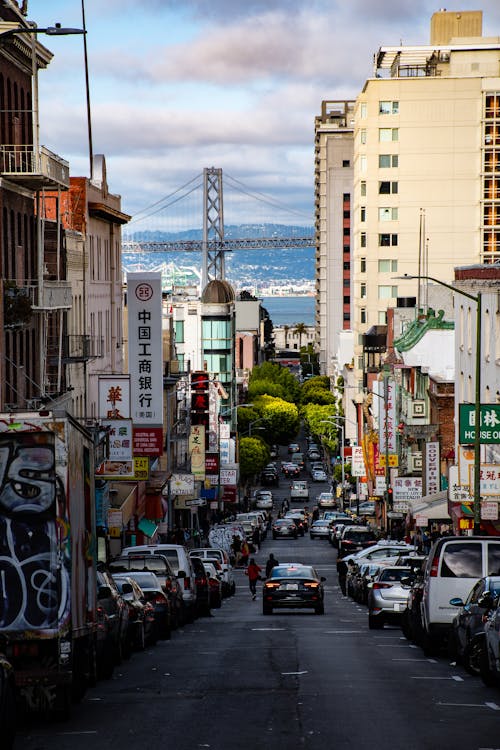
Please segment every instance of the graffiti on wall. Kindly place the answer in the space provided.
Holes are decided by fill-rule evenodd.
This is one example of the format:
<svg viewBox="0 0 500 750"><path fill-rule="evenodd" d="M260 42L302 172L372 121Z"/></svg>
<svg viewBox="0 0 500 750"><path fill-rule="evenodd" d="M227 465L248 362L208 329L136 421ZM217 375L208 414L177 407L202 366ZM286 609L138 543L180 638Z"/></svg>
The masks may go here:
<svg viewBox="0 0 500 750"><path fill-rule="evenodd" d="M69 610L68 522L63 488L56 474L54 434L47 432L0 435L0 629L14 631L54 629Z"/></svg>

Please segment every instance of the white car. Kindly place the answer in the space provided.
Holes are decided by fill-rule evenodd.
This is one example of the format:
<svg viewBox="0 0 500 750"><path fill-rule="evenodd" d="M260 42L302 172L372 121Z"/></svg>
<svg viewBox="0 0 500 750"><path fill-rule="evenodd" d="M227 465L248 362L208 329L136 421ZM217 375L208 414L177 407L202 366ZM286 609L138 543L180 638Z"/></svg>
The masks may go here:
<svg viewBox="0 0 500 750"><path fill-rule="evenodd" d="M319 508L335 507L337 503L336 504L336 499L333 494L334 493L328 492L321 492L317 497L317 503Z"/></svg>
<svg viewBox="0 0 500 750"><path fill-rule="evenodd" d="M226 596L234 595L236 589L233 572L233 568L229 560L229 554L220 548L204 547L206 548L195 548L189 551L190 557L198 557L203 560L215 558L219 561L222 569L222 573L223 595Z"/></svg>
<svg viewBox="0 0 500 750"><path fill-rule="evenodd" d="M255 493L255 508L262 510L269 510L273 508L273 495L271 491L260 490Z"/></svg>
<svg viewBox="0 0 500 750"><path fill-rule="evenodd" d="M323 469L316 469L312 471L312 481L317 482L324 482L328 481L328 477L326 473Z"/></svg>

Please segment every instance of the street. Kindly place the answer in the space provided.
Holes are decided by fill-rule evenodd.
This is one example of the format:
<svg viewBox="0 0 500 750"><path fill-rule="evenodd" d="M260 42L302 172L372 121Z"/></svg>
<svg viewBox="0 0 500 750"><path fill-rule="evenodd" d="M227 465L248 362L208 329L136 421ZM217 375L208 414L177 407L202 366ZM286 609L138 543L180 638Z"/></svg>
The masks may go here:
<svg viewBox="0 0 500 750"><path fill-rule="evenodd" d="M452 747L456 750L500 748L498 728L500 693L487 687L445 658L426 658L420 649L409 643L396 626L370 632L365 608L340 596L335 567L336 552L327 541L311 540L307 536L293 540L267 540L255 558L263 567L270 551L282 562L298 560L312 563L326 579L325 616L307 612L282 612L263 617L260 583L257 600L252 602L243 570L236 570L237 593L209 618L202 618L158 645L134 656L115 671L114 679L100 682L73 711L71 721L60 724L38 721L20 728L14 749L20 750L107 750L119 747L169 747L178 750L209 748L213 750L260 749L289 750L293 747L351 749L378 746L409 750L434 750L438 747Z"/></svg>

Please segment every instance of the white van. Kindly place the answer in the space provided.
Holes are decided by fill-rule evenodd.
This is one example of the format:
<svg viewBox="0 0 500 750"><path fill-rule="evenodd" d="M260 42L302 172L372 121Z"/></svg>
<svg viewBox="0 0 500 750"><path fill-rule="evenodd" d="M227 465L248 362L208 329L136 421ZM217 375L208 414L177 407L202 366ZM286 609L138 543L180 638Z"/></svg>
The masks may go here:
<svg viewBox="0 0 500 750"><path fill-rule="evenodd" d="M182 545L157 543L158 544L140 545L130 547L126 547L121 551L121 555L146 554L157 554L165 556L168 560L178 580L183 599L184 611L186 621L191 622L195 619L197 608L197 596L195 576L191 561L186 548Z"/></svg>
<svg viewBox="0 0 500 750"><path fill-rule="evenodd" d="M290 496L291 500L298 499L304 499L309 500L309 491L308 482L303 480L293 480L291 484L290 492Z"/></svg>
<svg viewBox="0 0 500 750"><path fill-rule="evenodd" d="M421 618L423 630L423 646L425 651L430 654L446 639L456 612L456 607L450 604L450 599L459 597L465 600L477 580L488 575L498 575L500 570L500 537L462 537L444 537L437 540L430 551L424 572L424 581L421 608Z"/></svg>

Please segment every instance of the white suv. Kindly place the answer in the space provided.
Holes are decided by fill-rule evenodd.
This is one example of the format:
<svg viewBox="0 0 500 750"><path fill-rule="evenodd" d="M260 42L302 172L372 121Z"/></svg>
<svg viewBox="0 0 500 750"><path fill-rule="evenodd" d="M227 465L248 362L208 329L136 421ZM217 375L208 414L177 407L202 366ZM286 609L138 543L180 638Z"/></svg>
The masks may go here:
<svg viewBox="0 0 500 750"><path fill-rule="evenodd" d="M208 559L215 558L220 562L223 576L223 592L225 596L229 596L235 594L235 584L232 567L229 560L229 556L223 549L207 547L190 550L189 555L193 557L198 557L203 560Z"/></svg>

